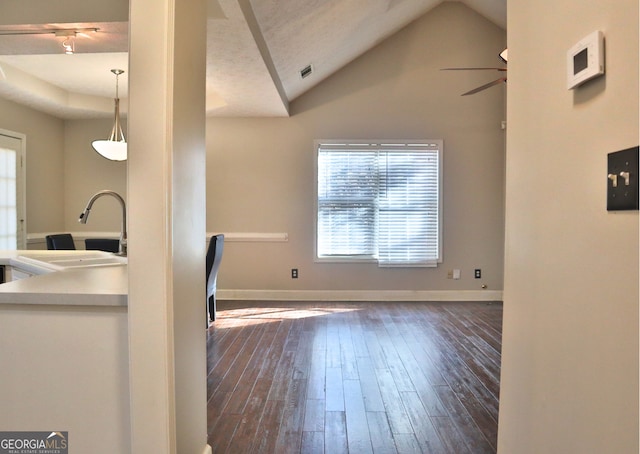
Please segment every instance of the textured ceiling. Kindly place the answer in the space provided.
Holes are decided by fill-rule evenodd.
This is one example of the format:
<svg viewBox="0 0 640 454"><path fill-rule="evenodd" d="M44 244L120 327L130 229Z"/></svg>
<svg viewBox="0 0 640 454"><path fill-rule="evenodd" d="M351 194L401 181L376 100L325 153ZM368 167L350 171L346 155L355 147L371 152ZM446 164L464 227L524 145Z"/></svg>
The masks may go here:
<svg viewBox="0 0 640 454"><path fill-rule="evenodd" d="M442 2L442 0L207 0L208 8L207 35L207 114L211 116L288 116L288 103L385 39ZM112 116L116 77L109 70L115 68L127 70L128 25L124 16L127 4L118 0L119 13L100 11L101 3L87 5L86 22L66 20L55 10L50 15L56 22L36 26L48 29L99 29L95 33L88 31L74 36L75 55L62 54L62 42L65 38L54 33L9 35L3 33L27 32L43 21L41 17L30 19L26 5L40 0L0 0L0 5L5 19L0 19L0 96L32 107L62 118L83 118ZM502 28L506 28L506 0L464 0L463 2ZM119 92L121 99L127 96L127 72L120 77ZM299 70L311 64L314 71L309 77L302 79Z"/></svg>

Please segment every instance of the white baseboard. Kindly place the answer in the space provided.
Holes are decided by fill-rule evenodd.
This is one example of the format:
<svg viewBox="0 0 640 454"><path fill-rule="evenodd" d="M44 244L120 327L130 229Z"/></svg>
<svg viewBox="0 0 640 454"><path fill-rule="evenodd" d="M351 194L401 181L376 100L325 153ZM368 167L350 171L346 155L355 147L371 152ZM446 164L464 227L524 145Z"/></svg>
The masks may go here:
<svg viewBox="0 0 640 454"><path fill-rule="evenodd" d="M204 449L202 454L211 454L213 453L212 448L211 446L207 444Z"/></svg>
<svg viewBox="0 0 640 454"><path fill-rule="evenodd" d="M217 298L221 300L256 300L279 301L502 301L503 295L503 290L465 290L461 291L449 290L427 291L413 291L391 290L378 291L374 290L369 291L351 290L245 290L217 289Z"/></svg>

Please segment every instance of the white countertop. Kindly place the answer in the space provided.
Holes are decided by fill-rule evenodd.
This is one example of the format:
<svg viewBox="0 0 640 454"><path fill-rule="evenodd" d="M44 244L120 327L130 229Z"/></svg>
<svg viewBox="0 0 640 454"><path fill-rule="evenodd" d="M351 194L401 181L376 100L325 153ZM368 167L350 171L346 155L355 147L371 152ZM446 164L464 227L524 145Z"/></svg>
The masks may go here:
<svg viewBox="0 0 640 454"><path fill-rule="evenodd" d="M128 285L127 268L126 263L97 266L76 266L63 269L46 261L39 262L33 259L21 261L20 256L37 257L47 261L50 256L53 262L56 257L76 256L80 259L90 252L93 256L96 251L29 251L0 251L0 265L16 266L38 275L28 278L6 283L0 285L0 305L9 304L93 306L127 306Z"/></svg>

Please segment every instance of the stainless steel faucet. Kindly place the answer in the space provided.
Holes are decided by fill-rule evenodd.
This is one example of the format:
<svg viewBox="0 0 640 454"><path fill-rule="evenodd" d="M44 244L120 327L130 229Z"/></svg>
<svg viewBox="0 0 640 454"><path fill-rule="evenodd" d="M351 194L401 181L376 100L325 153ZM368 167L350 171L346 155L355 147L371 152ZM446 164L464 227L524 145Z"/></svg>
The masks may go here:
<svg viewBox="0 0 640 454"><path fill-rule="evenodd" d="M119 251L116 255L123 256L127 256L127 247L126 214L126 205L124 199L116 192L109 190L102 190L93 195L88 202L86 208L80 215L78 221L82 224L86 224L93 204L100 197L107 195L114 197L119 201L122 209L122 218L121 231L119 243Z"/></svg>

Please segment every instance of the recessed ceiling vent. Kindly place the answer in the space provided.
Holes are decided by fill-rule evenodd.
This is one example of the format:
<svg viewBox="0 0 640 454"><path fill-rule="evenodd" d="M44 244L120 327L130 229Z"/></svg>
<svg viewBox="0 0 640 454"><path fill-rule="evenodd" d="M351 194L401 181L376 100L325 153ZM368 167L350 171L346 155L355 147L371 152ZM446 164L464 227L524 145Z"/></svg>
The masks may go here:
<svg viewBox="0 0 640 454"><path fill-rule="evenodd" d="M311 64L300 70L300 75L302 79L306 78L312 74L313 70L313 66Z"/></svg>

